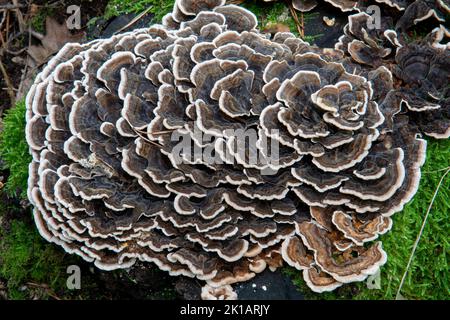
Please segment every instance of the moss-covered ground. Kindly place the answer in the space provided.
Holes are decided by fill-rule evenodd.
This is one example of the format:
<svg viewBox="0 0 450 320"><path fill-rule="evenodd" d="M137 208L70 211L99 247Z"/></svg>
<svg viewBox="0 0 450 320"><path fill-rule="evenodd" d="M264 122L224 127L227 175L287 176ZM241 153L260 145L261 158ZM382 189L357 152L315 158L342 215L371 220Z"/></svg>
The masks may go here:
<svg viewBox="0 0 450 320"><path fill-rule="evenodd" d="M25 103L23 100L18 102L14 108L8 110L3 119L3 131L0 135L0 154L3 166L3 169L9 169L9 176L3 190L5 192L10 196L21 196L23 199L26 195L25 190L26 190L28 174L28 165L31 161L31 156L28 150L28 146L26 142L24 133L25 129Z"/></svg>
<svg viewBox="0 0 450 320"><path fill-rule="evenodd" d="M160 22L163 16L172 10L175 0L110 0L105 10L104 18L108 19L122 14L127 14L131 13L138 14L148 9L148 12L154 15L154 22Z"/></svg>

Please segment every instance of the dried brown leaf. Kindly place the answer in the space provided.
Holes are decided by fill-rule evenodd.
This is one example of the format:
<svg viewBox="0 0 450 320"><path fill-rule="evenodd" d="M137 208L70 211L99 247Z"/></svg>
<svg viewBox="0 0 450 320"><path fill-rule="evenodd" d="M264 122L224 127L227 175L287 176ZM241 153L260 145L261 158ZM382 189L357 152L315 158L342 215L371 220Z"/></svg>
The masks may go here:
<svg viewBox="0 0 450 320"><path fill-rule="evenodd" d="M46 17L46 34L40 40L42 45L31 45L27 51L31 58L35 61L36 65L40 65L46 63L51 56L55 53L59 51L66 43L73 42L81 42L86 34L83 32L72 33L67 27L66 23L60 24L54 19L50 17Z"/></svg>

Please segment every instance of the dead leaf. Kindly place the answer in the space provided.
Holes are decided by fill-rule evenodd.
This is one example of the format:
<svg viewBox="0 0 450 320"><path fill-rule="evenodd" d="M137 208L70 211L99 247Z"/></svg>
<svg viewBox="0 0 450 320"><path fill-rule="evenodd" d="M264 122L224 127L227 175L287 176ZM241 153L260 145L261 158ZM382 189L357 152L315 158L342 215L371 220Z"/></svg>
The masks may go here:
<svg viewBox="0 0 450 320"><path fill-rule="evenodd" d="M330 18L326 16L325 17L324 15L323 20L327 26L334 26L335 22L335 18L333 17L334 18Z"/></svg>
<svg viewBox="0 0 450 320"><path fill-rule="evenodd" d="M41 45L31 45L27 51L30 56L34 61L37 66L44 64L48 61L50 57L60 50L66 43L73 42L81 42L85 36L85 32L72 33L67 27L66 23L60 24L54 19L50 17L46 17L46 32L45 36L39 36L41 43Z"/></svg>
<svg viewBox="0 0 450 320"><path fill-rule="evenodd" d="M266 33L269 33L274 34L278 32L290 32L290 29L288 25L280 23L274 23L268 22L264 27L262 31Z"/></svg>

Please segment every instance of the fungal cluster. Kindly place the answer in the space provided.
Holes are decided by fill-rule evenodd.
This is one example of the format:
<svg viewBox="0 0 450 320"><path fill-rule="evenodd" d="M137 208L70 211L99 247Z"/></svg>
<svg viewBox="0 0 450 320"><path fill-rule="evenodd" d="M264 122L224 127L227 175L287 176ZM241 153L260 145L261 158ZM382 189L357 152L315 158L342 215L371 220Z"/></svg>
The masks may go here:
<svg viewBox="0 0 450 320"><path fill-rule="evenodd" d="M343 12L364 12L368 10L371 11L377 6L383 5L392 10L393 11L398 11L401 16L398 20L396 26L399 29L405 30L423 21L430 19L436 19L439 23L444 23L446 15L450 10L450 4L448 0L319 0L292 0L291 2L293 8L302 12L308 12L314 9L321 3L327 3ZM281 1L279 0L262 0L266 2Z"/></svg>
<svg viewBox="0 0 450 320"><path fill-rule="evenodd" d="M443 27L436 28L422 43L406 43L386 21L382 30L366 31L363 25L367 15L363 13L352 15L335 49L323 49L309 44L289 33L278 33L272 37L258 31L256 17L249 11L221 0L177 0L173 12L165 17L162 24L82 44L68 43L39 74L27 97L27 138L33 158L30 168L28 196L34 208L34 220L43 237L105 270L130 267L138 260L153 263L170 274L197 278L205 282L203 297L237 298L230 285L250 279L267 268L273 270L286 263L302 271L307 285L316 292L330 291L346 283L364 280L386 262L386 254L377 238L392 227L391 216L402 209L418 189L421 167L425 160L426 142L419 133L438 138L449 138L449 46L441 43L449 32Z"/></svg>

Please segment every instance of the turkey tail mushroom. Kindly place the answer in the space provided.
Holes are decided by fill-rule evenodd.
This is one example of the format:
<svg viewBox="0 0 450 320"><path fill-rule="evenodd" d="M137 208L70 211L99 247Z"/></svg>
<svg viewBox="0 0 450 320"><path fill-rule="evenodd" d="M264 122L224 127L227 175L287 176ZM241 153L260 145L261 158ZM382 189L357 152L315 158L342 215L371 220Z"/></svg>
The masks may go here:
<svg viewBox="0 0 450 320"><path fill-rule="evenodd" d="M360 11L364 11L368 6L376 4L384 4L390 7L396 8L398 10L405 10L406 6L415 0L375 0L371 1L363 0L291 0L293 8L302 12L307 12L312 10L318 6L320 2L326 3L344 12ZM262 0L268 2L278 1L276 0Z"/></svg>
<svg viewBox="0 0 450 320"><path fill-rule="evenodd" d="M348 72L357 73L363 75L369 79L374 87L375 99L389 116L384 126L391 126L392 118L392 112L396 114L403 110L410 116L410 126L417 126L419 131L429 136L439 139L444 139L450 137L449 102L449 93L448 86L450 77L449 72L450 51L448 41L449 31L442 25L434 29L422 39L413 41L406 41L405 36L392 28L392 20L388 18L382 19L381 29L370 29L366 28L369 15L365 13L359 13L349 16L349 22L344 28L344 33L336 44L334 49L342 51L346 57L341 61Z"/></svg>
<svg viewBox="0 0 450 320"><path fill-rule="evenodd" d="M425 40L418 41L405 45L397 51L396 58L397 65L394 70L394 74L402 81L402 86L396 90L406 108L413 124L416 124L423 133L429 136L439 139L446 139L450 137L450 92L449 88L450 82L450 50L447 44L440 43L443 39L444 35L449 33L442 25L440 28L436 28Z"/></svg>
<svg viewBox="0 0 450 320"><path fill-rule="evenodd" d="M27 117L26 136L33 159L29 169L28 193L38 230L43 237L105 270L130 267L138 260L153 263L173 276L182 275L206 281L202 296L206 298L236 298L229 285L250 279L267 267L273 270L281 266L283 261L301 270L308 285L317 292L332 290L347 282L359 281L376 272L387 259L380 243L371 242L391 228L390 216L403 208L417 189L427 144L407 127L395 107L380 104L392 84L392 74L382 66L367 77L348 72L340 61L341 51L313 47L289 33L279 33L272 39L258 32L256 17L245 9L216 0L177 0L173 12L165 17L164 23L84 44L67 44L39 74L27 97ZM409 67L400 56L400 67Z"/></svg>
<svg viewBox="0 0 450 320"><path fill-rule="evenodd" d="M415 25L421 22L429 19L433 19L439 23L445 23L446 19L446 15L450 14L450 4L448 0L416 0L409 5L406 9L401 17L396 24L396 29L402 32L406 32L410 28Z"/></svg>

